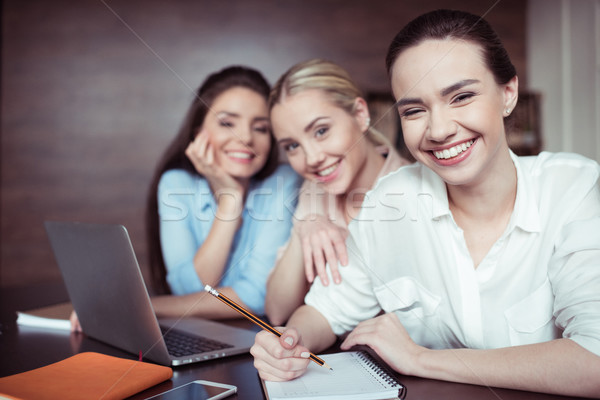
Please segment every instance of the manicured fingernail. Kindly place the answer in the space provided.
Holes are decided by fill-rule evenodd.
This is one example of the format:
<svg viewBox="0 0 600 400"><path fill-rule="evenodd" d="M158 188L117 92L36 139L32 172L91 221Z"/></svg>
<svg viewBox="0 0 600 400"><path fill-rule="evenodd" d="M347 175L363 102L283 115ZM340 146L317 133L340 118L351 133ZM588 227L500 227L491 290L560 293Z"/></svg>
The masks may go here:
<svg viewBox="0 0 600 400"><path fill-rule="evenodd" d="M285 342L291 346L294 344L294 341L292 337L286 337L284 340Z"/></svg>
<svg viewBox="0 0 600 400"><path fill-rule="evenodd" d="M302 352L300 356L303 358L308 358L310 357L310 353L308 352Z"/></svg>

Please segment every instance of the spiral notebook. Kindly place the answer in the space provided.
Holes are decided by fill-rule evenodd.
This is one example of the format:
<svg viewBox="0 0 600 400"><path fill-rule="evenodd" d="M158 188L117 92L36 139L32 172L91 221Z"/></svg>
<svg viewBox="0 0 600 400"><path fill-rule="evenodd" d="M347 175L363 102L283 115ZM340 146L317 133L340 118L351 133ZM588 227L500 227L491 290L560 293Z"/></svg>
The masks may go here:
<svg viewBox="0 0 600 400"><path fill-rule="evenodd" d="M296 400L311 399L349 400L354 399L391 399L404 398L407 389L395 380L390 373L373 359L366 351L354 351L331 354L319 355L325 362L332 367L333 371L319 366L314 363L310 363L305 374L291 381L281 382L263 381L264 392L269 400L275 400L292 399Z"/></svg>

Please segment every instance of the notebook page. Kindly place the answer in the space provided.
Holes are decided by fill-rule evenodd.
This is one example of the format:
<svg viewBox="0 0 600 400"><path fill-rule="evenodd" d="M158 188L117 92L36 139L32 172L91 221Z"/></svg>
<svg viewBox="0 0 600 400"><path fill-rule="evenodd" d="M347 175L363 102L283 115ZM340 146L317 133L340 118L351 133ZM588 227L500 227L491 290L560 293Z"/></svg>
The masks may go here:
<svg viewBox="0 0 600 400"><path fill-rule="evenodd" d="M295 380L284 382L264 382L271 400L280 399L292 399L296 400L319 397L330 399L371 399L392 398L398 396L399 386L394 382L390 383L377 374L377 370L373 366L366 362L359 352L344 352L335 354L319 355L323 360L332 367L333 371L319 366L311 362L305 374Z"/></svg>

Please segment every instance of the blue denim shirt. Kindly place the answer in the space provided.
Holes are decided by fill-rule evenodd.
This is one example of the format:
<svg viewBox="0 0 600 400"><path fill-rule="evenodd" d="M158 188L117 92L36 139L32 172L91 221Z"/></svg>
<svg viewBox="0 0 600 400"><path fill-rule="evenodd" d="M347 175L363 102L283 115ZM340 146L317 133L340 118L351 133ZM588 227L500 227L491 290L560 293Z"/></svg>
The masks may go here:
<svg viewBox="0 0 600 400"><path fill-rule="evenodd" d="M278 248L287 243L292 227L292 218L297 202L297 196L302 180L288 165L282 163L272 175L261 181L251 181L242 215L243 221L234 238L230 251L224 275L219 286L232 288L244 303L256 313L263 314L267 278L274 265ZM167 281L173 294L180 295L201 291L204 286L194 268L193 259L198 249L206 239L214 219L217 206L207 180L200 176L180 169L167 170L162 176L158 188L158 203L161 245L167 273Z"/></svg>

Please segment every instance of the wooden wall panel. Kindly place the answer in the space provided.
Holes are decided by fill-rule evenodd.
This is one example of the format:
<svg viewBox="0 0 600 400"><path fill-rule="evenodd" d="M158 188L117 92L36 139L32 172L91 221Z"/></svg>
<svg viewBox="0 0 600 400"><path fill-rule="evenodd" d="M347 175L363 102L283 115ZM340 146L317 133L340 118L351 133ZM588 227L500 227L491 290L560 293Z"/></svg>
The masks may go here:
<svg viewBox="0 0 600 400"><path fill-rule="evenodd" d="M426 0L418 1L364 0L289 0L277 2L266 0L227 1L93 0L72 1L4 0L2 4L2 36L1 231L0 287L19 286L61 279L41 223L48 218L94 222L121 223L128 227L141 264L146 262L143 215L147 186L157 159L176 131L196 87L208 73L229 64L240 63L259 68L272 83L292 64L311 57L328 58L345 66L365 91L386 91L389 87L383 63L390 39L410 19L423 12L441 7L465 9L486 16L502 37L525 83L525 3L519 0L487 1L474 0L458 1Z"/></svg>

